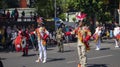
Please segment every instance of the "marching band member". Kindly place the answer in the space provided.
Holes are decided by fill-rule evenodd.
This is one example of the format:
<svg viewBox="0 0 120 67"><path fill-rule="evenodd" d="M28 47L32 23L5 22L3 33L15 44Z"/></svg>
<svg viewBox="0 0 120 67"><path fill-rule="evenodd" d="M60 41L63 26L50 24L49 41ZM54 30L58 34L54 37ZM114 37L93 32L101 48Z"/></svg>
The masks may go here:
<svg viewBox="0 0 120 67"><path fill-rule="evenodd" d="M22 35L22 39L21 43L23 54L22 56L26 56L28 53L28 51L26 51L26 45L27 47L26 39L25 35Z"/></svg>
<svg viewBox="0 0 120 67"><path fill-rule="evenodd" d="M23 31L22 34L21 40L22 38L21 43L23 54L22 56L27 56L28 54L28 44L29 46L28 42L29 36L28 38L28 33L25 31Z"/></svg>
<svg viewBox="0 0 120 67"><path fill-rule="evenodd" d="M115 42L115 47L119 47L119 42L118 44L120 37L120 27L117 25L114 29L113 34L114 32Z"/></svg>
<svg viewBox="0 0 120 67"><path fill-rule="evenodd" d="M100 36L101 38L101 32L102 28L101 25L98 25L96 29L95 28L95 33L93 35L94 40L95 38L96 45L96 49L94 50L100 50L101 40Z"/></svg>
<svg viewBox="0 0 120 67"><path fill-rule="evenodd" d="M67 32L64 34L68 35L72 34L76 34L78 39L78 45L77 46L79 58L80 64L79 62L78 67L86 67L87 61L86 57L87 59L86 55L86 51L89 50L90 50L90 48L88 44L88 40L90 39L91 35L91 33L88 27L82 24L84 23L81 21L80 20L79 25L76 29L71 32Z"/></svg>

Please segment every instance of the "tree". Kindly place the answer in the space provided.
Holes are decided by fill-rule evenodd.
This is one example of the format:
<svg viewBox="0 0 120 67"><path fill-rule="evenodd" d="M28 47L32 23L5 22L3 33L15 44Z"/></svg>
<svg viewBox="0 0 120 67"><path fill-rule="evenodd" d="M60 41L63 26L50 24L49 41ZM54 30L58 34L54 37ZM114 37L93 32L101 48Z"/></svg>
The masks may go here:
<svg viewBox="0 0 120 67"><path fill-rule="evenodd" d="M17 0L4 0L7 5L7 8L15 8L19 7L19 1Z"/></svg>
<svg viewBox="0 0 120 67"><path fill-rule="evenodd" d="M36 0L36 1L34 5L34 6L37 10L37 13L42 16L46 18L50 17L54 17L54 0L43 0L45 1L41 0ZM57 5L56 3L57 8L61 9L57 12L59 12L59 15L65 13L69 11L70 11L74 10L72 11L78 10L76 5L78 5L78 4L77 0L56 0ZM57 10L57 9L56 8L56 10Z"/></svg>
<svg viewBox="0 0 120 67"><path fill-rule="evenodd" d="M7 3L6 5L5 0L0 0L0 9L3 9L7 8ZM4 6L3 7L3 5L4 5Z"/></svg>
<svg viewBox="0 0 120 67"><path fill-rule="evenodd" d="M18 0L0 0L0 8L2 9L11 8L15 8L19 7L19 3ZM13 2L14 2L14 3L13 4ZM4 6L3 7L3 5L4 5Z"/></svg>
<svg viewBox="0 0 120 67"><path fill-rule="evenodd" d="M117 4L119 1L120 0L116 0L113 2L113 0L56 0L57 5L55 5L61 9L57 12L60 12L59 15L65 13L70 12L79 11L83 12L87 14L87 18L92 18L92 20L96 21L94 20L98 20L100 22L109 21L111 18L113 14L110 13L113 13L114 8L116 8L116 6L111 6L113 5L112 3L116 2ZM50 18L54 17L54 0L43 0L45 1L41 0L36 0L35 7L37 9L37 13L42 16L46 18L52 17Z"/></svg>
<svg viewBox="0 0 120 67"><path fill-rule="evenodd" d="M110 9L107 8L109 8L108 3L109 5L109 0L81 0L79 1L79 5L80 11L81 11L86 13L88 18L93 18L93 20L98 20L100 22L108 21L110 20L106 18L110 18Z"/></svg>
<svg viewBox="0 0 120 67"><path fill-rule="evenodd" d="M36 7L36 11L38 14L39 15L46 18L53 17L54 13L54 5L52 4L54 4L52 0L43 0L45 1L41 0L36 0L35 4L34 5L35 9Z"/></svg>

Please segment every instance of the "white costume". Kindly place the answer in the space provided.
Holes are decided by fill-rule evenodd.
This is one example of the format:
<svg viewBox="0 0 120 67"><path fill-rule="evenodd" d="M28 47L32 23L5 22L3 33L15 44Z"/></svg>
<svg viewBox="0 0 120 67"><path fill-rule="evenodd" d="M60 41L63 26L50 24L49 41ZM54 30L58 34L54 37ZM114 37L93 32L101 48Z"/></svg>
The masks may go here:
<svg viewBox="0 0 120 67"><path fill-rule="evenodd" d="M94 34L96 34L98 38L97 38L96 42L97 42L96 46L96 50L100 50L101 41L100 36L101 38L101 27L97 27Z"/></svg>
<svg viewBox="0 0 120 67"><path fill-rule="evenodd" d="M43 27L39 27L39 29L38 27L34 33L36 33L38 41L39 53L39 59L35 61L38 62L41 60L44 64L46 61L47 57L45 45L43 44L44 34L47 35L49 35L49 32ZM43 58L43 59L42 60L42 58Z"/></svg>
<svg viewBox="0 0 120 67"><path fill-rule="evenodd" d="M120 27L115 27L113 33L114 33L115 41L115 47L119 47L119 43L117 42L119 42L117 38L116 38L120 33Z"/></svg>

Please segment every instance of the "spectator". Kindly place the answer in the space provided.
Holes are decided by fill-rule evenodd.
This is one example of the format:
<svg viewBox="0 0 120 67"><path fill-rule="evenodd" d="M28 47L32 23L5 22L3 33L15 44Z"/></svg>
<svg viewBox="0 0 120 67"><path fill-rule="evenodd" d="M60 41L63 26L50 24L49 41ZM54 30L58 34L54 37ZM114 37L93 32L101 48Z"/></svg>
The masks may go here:
<svg viewBox="0 0 120 67"><path fill-rule="evenodd" d="M10 21L10 13L8 9L6 15L7 16L7 20Z"/></svg>
<svg viewBox="0 0 120 67"><path fill-rule="evenodd" d="M21 19L23 22L25 17L25 12L23 10L21 14L21 16L22 14Z"/></svg>
<svg viewBox="0 0 120 67"><path fill-rule="evenodd" d="M33 21L33 14L32 16L33 12L31 10L30 15L31 21Z"/></svg>
<svg viewBox="0 0 120 67"><path fill-rule="evenodd" d="M15 12L14 17L15 21L17 21L19 16L18 10L16 8L14 11L14 14Z"/></svg>
<svg viewBox="0 0 120 67"><path fill-rule="evenodd" d="M37 21L37 15L38 14L34 13L34 18L33 16L34 21Z"/></svg>
<svg viewBox="0 0 120 67"><path fill-rule="evenodd" d="M14 15L15 13L13 9L11 15L12 22L14 19Z"/></svg>

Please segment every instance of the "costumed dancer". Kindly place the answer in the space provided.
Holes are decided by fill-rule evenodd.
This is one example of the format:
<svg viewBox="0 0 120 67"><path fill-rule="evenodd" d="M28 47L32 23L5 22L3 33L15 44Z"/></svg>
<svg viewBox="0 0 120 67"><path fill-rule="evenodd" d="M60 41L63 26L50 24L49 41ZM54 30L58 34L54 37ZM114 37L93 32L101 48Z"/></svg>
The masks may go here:
<svg viewBox="0 0 120 67"><path fill-rule="evenodd" d="M21 36L22 38L21 32L22 34L22 30L20 30L18 31L18 35L15 39L14 42L15 48L17 52L21 51L22 49L21 43L22 39Z"/></svg>
<svg viewBox="0 0 120 67"><path fill-rule="evenodd" d="M42 20L39 16L38 20L39 18L38 24L38 28L32 33L35 33L37 37L38 43L39 52L39 56L37 60L36 61L36 62L40 62L40 61L44 63L46 63L47 58L46 47L45 49L46 44L46 40L49 34L49 33L45 27L44 26L42 21L40 20Z"/></svg>
<svg viewBox="0 0 120 67"><path fill-rule="evenodd" d="M13 30L12 29L11 38L11 45L12 49L10 50L14 51L15 49L14 40L16 39L17 35L17 31Z"/></svg>
<svg viewBox="0 0 120 67"><path fill-rule="evenodd" d="M27 56L28 54L28 44L29 46L28 41L29 37L28 39L28 34L25 30L23 33L22 31L22 39L21 43L23 54L22 56Z"/></svg>
<svg viewBox="0 0 120 67"><path fill-rule="evenodd" d="M79 62L78 67L86 67L87 61L86 57L87 59L86 55L86 51L90 50L90 48L88 42L91 36L91 33L88 27L86 25L85 27L82 21L81 22L80 20L79 25L76 29L71 32L67 32L64 34L68 35L72 34L76 34L78 39L77 50L78 48Z"/></svg>
<svg viewBox="0 0 120 67"><path fill-rule="evenodd" d="M114 32L115 42L115 46L116 48L119 47L119 43L118 43L120 39L120 27L117 25L114 29L113 34Z"/></svg>
<svg viewBox="0 0 120 67"><path fill-rule="evenodd" d="M62 29L63 28L59 27L56 32L56 39L59 50L58 52L64 52L64 47L63 42L64 32L63 34Z"/></svg>
<svg viewBox="0 0 120 67"><path fill-rule="evenodd" d="M95 30L95 34L94 32L93 37L96 43L96 49L94 50L100 50L101 40L101 29L102 29L101 25L98 25Z"/></svg>

